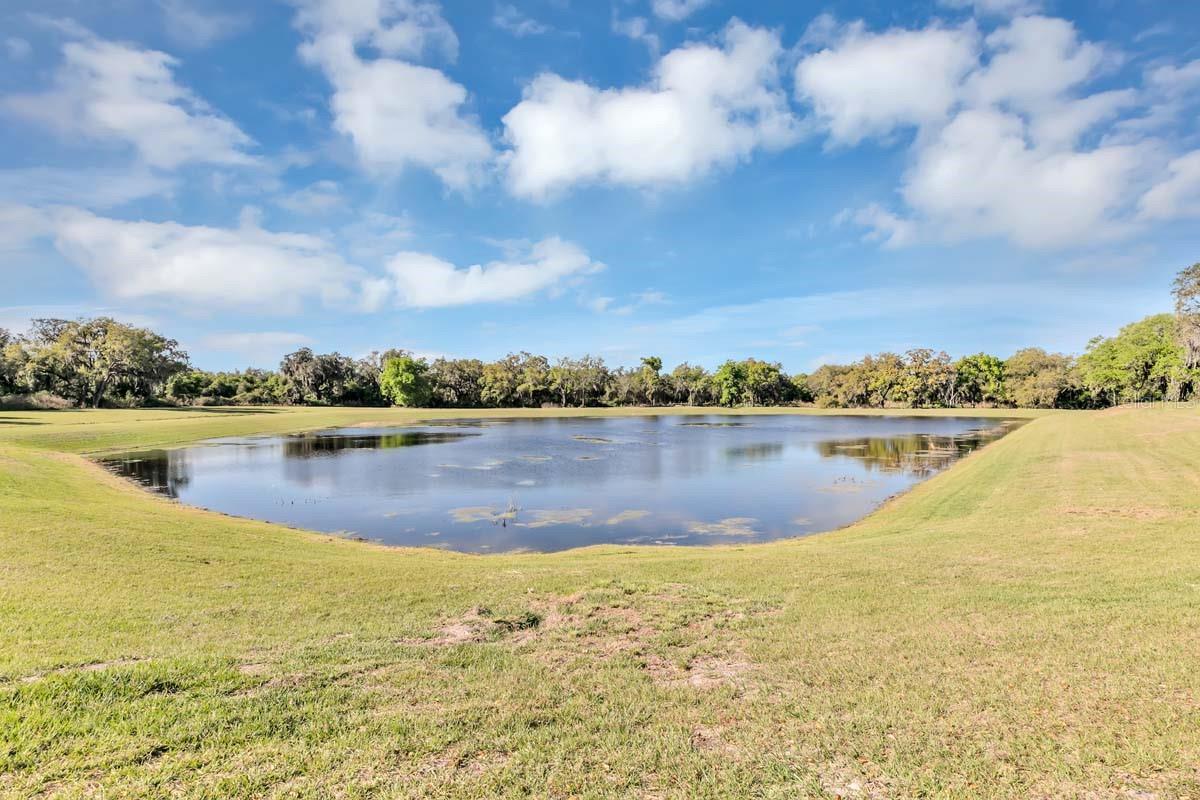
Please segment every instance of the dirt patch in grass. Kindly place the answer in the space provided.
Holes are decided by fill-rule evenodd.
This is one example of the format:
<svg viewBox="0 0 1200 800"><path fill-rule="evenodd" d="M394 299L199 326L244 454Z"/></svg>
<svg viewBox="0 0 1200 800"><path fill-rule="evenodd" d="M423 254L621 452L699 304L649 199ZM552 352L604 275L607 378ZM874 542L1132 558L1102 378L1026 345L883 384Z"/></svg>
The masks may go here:
<svg viewBox="0 0 1200 800"><path fill-rule="evenodd" d="M526 636L542 627L545 620L543 613L530 609L509 615L498 615L485 607L477 607L459 617L445 620L435 628L431 636L420 638L413 637L397 639L395 643L435 647L440 647L496 641L509 636Z"/></svg>
<svg viewBox="0 0 1200 800"><path fill-rule="evenodd" d="M698 751L729 756L736 756L741 752L726 739L727 729L723 726L696 725L692 730L691 743L692 747Z"/></svg>
<svg viewBox="0 0 1200 800"><path fill-rule="evenodd" d="M461 773L475 777L480 776L488 772L502 767L511 759L507 753L493 752L469 752L457 750L452 750L437 754L423 761L417 770L418 774L427 775L445 773Z"/></svg>
<svg viewBox="0 0 1200 800"><path fill-rule="evenodd" d="M828 795L835 798L871 800L883 800L895 796L885 778L867 776L863 770L846 762L835 762L826 765L819 771L819 781L822 788Z"/></svg>
<svg viewBox="0 0 1200 800"><path fill-rule="evenodd" d="M646 671L656 684L664 686L681 686L701 690L723 687L744 688L753 666L748 660L738 654L730 654L726 656L705 656L692 659L682 668L678 663L652 654L646 660Z"/></svg>
<svg viewBox="0 0 1200 800"><path fill-rule="evenodd" d="M66 674L73 672L96 672L133 666L148 661L144 658L127 658L98 661L76 666L63 667L33 674L24 677L22 681L28 683L34 682L48 676Z"/></svg>
<svg viewBox="0 0 1200 800"><path fill-rule="evenodd" d="M1098 519L1111 518L1145 521L1156 521L1172 519L1176 519L1187 514L1166 509L1143 506L1111 507L1087 507L1068 506L1058 509L1058 513L1064 515Z"/></svg>

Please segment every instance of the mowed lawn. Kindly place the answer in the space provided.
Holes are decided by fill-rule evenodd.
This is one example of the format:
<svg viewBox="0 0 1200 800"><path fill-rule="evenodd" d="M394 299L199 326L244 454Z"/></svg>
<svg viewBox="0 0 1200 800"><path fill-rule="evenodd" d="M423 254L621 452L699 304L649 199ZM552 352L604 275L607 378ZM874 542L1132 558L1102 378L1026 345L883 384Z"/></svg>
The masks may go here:
<svg viewBox="0 0 1200 800"><path fill-rule="evenodd" d="M1059 413L1042 416L845 530L781 543L713 548L592 548L548 555L477 556L378 547L189 509L136 490L75 454L241 433L291 430L368 421L403 423L429 414L374 410L0 412L0 794L15 797L979 797L1200 798L1200 409Z"/></svg>

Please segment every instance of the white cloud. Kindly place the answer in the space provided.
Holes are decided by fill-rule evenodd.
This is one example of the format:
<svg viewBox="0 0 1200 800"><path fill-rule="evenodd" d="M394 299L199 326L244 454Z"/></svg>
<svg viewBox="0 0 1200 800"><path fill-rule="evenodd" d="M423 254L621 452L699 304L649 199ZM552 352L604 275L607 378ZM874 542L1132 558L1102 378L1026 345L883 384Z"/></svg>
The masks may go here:
<svg viewBox="0 0 1200 800"><path fill-rule="evenodd" d="M1042 3L1038 0L938 0L943 6L961 9L970 9L980 16L1000 16L1011 17L1036 11L1041 8Z"/></svg>
<svg viewBox="0 0 1200 800"><path fill-rule="evenodd" d="M1170 219L1188 217L1200 217L1200 149L1172 161L1168 168L1168 177L1150 189L1140 200L1139 211L1141 218L1149 220Z"/></svg>
<svg viewBox="0 0 1200 800"><path fill-rule="evenodd" d="M869 136L886 136L901 125L920 126L910 151L912 161L898 189L905 208L894 212L877 203L838 216L868 228L867 238L895 248L925 240L1000 237L1029 248L1062 248L1125 236L1138 229L1137 199L1166 163L1161 143L1141 135L1120 135L1121 116L1147 102L1140 90L1120 89L1089 93L1086 88L1120 58L1099 45L1081 40L1070 21L1033 16L1017 18L988 35L979 49L972 26L950 31L935 25L922 30L866 34L859 23L842 29L826 24L819 32L834 45L801 61L797 68L797 92L811 101L835 144L854 144ZM1150 205L1171 205L1180 190L1170 181ZM1187 82L1186 70L1161 72L1162 83L1174 86Z"/></svg>
<svg viewBox="0 0 1200 800"><path fill-rule="evenodd" d="M49 234L53 229L52 220L44 210L21 204L0 202L0 252L22 250L36 240Z"/></svg>
<svg viewBox="0 0 1200 800"><path fill-rule="evenodd" d="M301 214L316 214L325 213L340 207L345 201L338 184L331 180L320 180L286 195L277 201L278 205L293 212Z"/></svg>
<svg viewBox="0 0 1200 800"><path fill-rule="evenodd" d="M158 0L163 14L166 31L171 39L182 46L194 48L202 48L207 47L223 39L242 33L250 27L252 20L249 14L208 11L197 8L193 0Z"/></svg>
<svg viewBox="0 0 1200 800"><path fill-rule="evenodd" d="M394 282L399 303L407 307L441 307L518 299L550 288L567 278L603 269L603 264L594 261L577 245L552 237L534 244L522 258L460 268L431 254L415 252L398 253L388 264L388 272Z"/></svg>
<svg viewBox="0 0 1200 800"><path fill-rule="evenodd" d="M1059 247L1128 233L1120 214L1130 199L1130 186L1149 157L1144 148L1126 145L1102 146L1089 151L1045 150L1030 146L1021 118L994 110L968 110L958 115L939 135L919 152L916 163L906 178L901 192L911 209L950 238L972 236L1005 236L1027 247Z"/></svg>
<svg viewBox="0 0 1200 800"><path fill-rule="evenodd" d="M549 32L552 28L525 15L512 5L500 3L496 5L492 20L495 26L520 38L526 36L543 34Z"/></svg>
<svg viewBox="0 0 1200 800"><path fill-rule="evenodd" d="M603 90L553 74L541 74L525 90L523 100L504 117L505 135L512 148L505 156L509 187L517 195L536 199L578 183L601 182L643 187L685 182L720 166L747 159L758 149L780 149L798 139L798 124L778 83L778 62L783 52L777 34L733 20L723 32L720 45L690 44L668 53L657 63L650 83L645 87Z"/></svg>
<svg viewBox="0 0 1200 800"><path fill-rule="evenodd" d="M298 8L296 24L300 29L319 39L326 38L370 45L384 55L412 59L419 58L428 51L439 51L452 61L458 54L458 40L452 28L442 16L437 3L420 0L293 0Z"/></svg>
<svg viewBox="0 0 1200 800"><path fill-rule="evenodd" d="M1174 95L1200 88L1200 58L1181 66L1167 65L1162 65L1151 70L1147 77L1147 84Z"/></svg>
<svg viewBox="0 0 1200 800"><path fill-rule="evenodd" d="M371 281L362 270L346 263L324 240L307 234L267 232L258 226L252 215L244 215L241 226L230 229L165 222L127 221L102 217L75 208L54 211L54 244L65 257L80 267L103 293L121 300L148 300L178 303L211 311L232 307L284 313L298 311L310 300L337 307L362 307Z"/></svg>
<svg viewBox="0 0 1200 800"><path fill-rule="evenodd" d="M650 32L647 18L637 16L626 19L621 18L614 7L611 24L613 32L629 38L646 46L652 56L657 58L661 48L661 43L658 35Z"/></svg>
<svg viewBox="0 0 1200 800"><path fill-rule="evenodd" d="M9 36L5 38L4 43L5 51L9 59L15 61L22 61L28 58L32 55L32 47L28 41L22 38Z"/></svg>
<svg viewBox="0 0 1200 800"><path fill-rule="evenodd" d="M253 142L235 124L209 107L204 101L176 82L172 73L178 62L166 53L90 38L66 43L63 48L64 61L56 73L53 88L38 94L10 95L1 101L7 111L51 128L66 136L79 135L100 141L118 142L132 146L147 165L168 169L189 163L250 164L255 160L244 152Z"/></svg>
<svg viewBox="0 0 1200 800"><path fill-rule="evenodd" d="M873 202L865 207L856 210L846 209L839 216L838 222L852 221L856 224L870 229L863 239L879 242L886 248L898 248L914 244L918 239L918 226L911 220L903 219Z"/></svg>
<svg viewBox="0 0 1200 800"><path fill-rule="evenodd" d="M652 0L652 11L659 18L672 21L681 21L709 4L712 0Z"/></svg>
<svg viewBox="0 0 1200 800"><path fill-rule="evenodd" d="M417 58L430 49L452 58L457 54L457 39L435 4L405 0L365 0L348 4L334 0L302 0L296 23L310 38L300 47L303 58L321 68L335 89L330 103L336 129L350 138L363 165L371 171L386 173L417 165L432 170L450 187L462 189L474 182L493 155L492 146L476 120L464 114L463 108L468 98L465 88L438 70L388 56L364 61L357 52L358 45L369 45L385 55Z"/></svg>
<svg viewBox="0 0 1200 800"><path fill-rule="evenodd" d="M972 75L966 89L967 100L977 105L1001 105L1025 113L1039 113L1059 102L1064 94L1091 79L1110 56L1100 45L1080 41L1072 23L1066 20L1042 17L1022 17L995 31L985 39L991 56L986 66Z"/></svg>
<svg viewBox="0 0 1200 800"><path fill-rule="evenodd" d="M801 59L795 70L796 95L810 103L835 143L853 145L870 136L888 136L896 127L941 122L956 102L962 80L978 61L978 37L973 25L955 29L934 27L921 30L892 30L879 34L867 33L861 23L846 26L832 46Z"/></svg>

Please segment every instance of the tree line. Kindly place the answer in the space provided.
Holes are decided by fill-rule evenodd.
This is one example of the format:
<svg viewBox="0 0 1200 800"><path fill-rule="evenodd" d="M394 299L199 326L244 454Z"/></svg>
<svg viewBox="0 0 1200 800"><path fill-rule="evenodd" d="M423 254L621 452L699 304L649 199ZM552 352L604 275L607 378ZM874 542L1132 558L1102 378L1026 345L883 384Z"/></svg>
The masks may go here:
<svg viewBox="0 0 1200 800"><path fill-rule="evenodd" d="M284 357L277 370L206 371L193 368L179 343L149 330L102 318L83 320L38 319L22 337L0 328L0 394L48 405L56 398L81 407L157 405L338 405L473 408L539 407L545 405L586 407L677 404L711 406L814 404L824 407L945 407L989 405L1040 408L1098 408L1131 401L1180 400L1200 395L1200 263L1181 271L1174 284L1175 313L1155 315L1123 327L1114 337L1095 337L1078 357L1028 347L1004 359L983 352L954 360L944 352L923 348L870 355L850 364L824 365L809 374L787 374L780 364L752 358L726 361L713 371L685 362L666 372L661 358L647 355L636 367L610 367L598 357L552 359L522 351L488 363L478 359L424 359L399 348L374 353L364 358L300 349Z"/></svg>

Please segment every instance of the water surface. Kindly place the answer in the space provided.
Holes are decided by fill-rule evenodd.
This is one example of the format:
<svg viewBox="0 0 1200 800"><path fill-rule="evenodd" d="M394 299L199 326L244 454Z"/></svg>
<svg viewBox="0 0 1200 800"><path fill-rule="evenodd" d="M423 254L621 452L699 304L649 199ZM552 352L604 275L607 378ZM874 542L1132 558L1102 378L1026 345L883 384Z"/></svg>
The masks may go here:
<svg viewBox="0 0 1200 800"><path fill-rule="evenodd" d="M898 417L770 415L737 417L714 415L454 421L399 428L346 428L295 435L215 439L185 448L124 454L105 459L109 468L152 489L190 504L237 515L400 545L433 546L473 552L496 552L520 549L550 551L598 543L687 545L771 540L836 528L861 518L890 496L938 472L972 450L1006 433L1017 421L960 417Z"/></svg>

